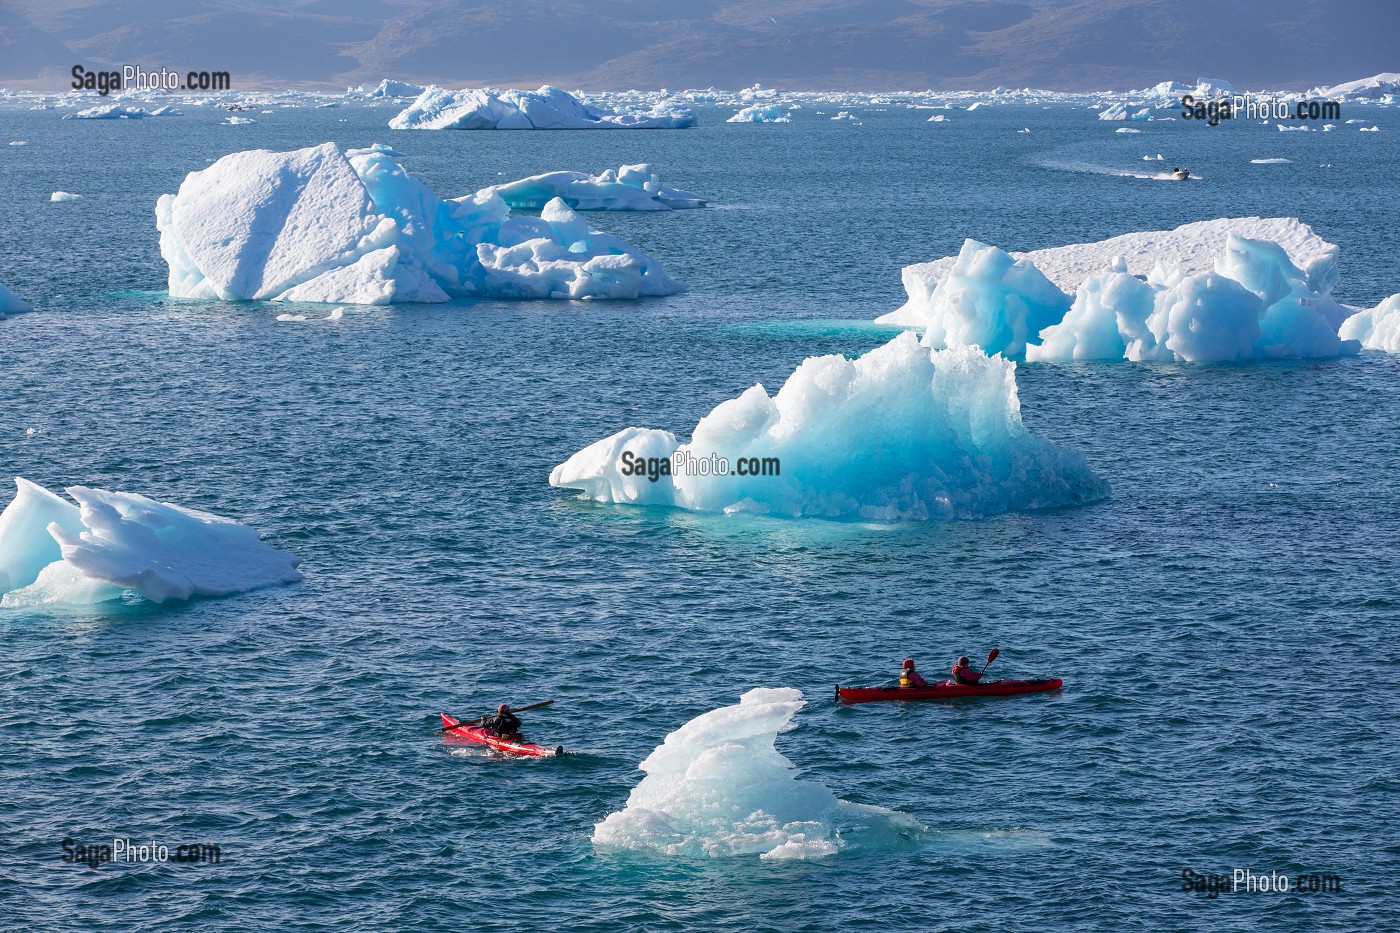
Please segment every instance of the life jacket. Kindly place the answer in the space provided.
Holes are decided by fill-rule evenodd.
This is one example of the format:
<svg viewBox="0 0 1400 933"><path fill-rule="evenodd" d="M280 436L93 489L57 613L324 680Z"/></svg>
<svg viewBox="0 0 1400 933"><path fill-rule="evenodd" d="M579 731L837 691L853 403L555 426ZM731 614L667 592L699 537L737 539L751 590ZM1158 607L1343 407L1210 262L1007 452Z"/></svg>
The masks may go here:
<svg viewBox="0 0 1400 933"><path fill-rule="evenodd" d="M900 674L899 681L900 687L922 687L928 685L926 680L913 668L902 668Z"/></svg>

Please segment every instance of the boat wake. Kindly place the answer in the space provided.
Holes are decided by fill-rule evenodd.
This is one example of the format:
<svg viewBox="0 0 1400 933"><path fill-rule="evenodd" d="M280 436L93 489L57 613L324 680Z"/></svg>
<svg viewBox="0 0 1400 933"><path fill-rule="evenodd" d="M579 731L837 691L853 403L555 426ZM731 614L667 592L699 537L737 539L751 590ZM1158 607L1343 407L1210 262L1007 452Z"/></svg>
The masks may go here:
<svg viewBox="0 0 1400 933"><path fill-rule="evenodd" d="M1053 170L1104 175L1147 180L1168 181L1177 180L1170 169L1159 171L1146 171L1138 169L1127 169L1079 160L1040 160L1034 163L1041 167ZM1202 176L1190 172L1190 180L1201 180Z"/></svg>

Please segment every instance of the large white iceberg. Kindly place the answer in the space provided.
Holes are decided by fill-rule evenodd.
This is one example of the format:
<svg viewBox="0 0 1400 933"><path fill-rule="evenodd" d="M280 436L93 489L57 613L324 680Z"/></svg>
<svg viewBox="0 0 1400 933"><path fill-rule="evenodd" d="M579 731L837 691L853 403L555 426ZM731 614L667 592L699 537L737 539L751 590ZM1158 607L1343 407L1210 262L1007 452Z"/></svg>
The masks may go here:
<svg viewBox="0 0 1400 933"><path fill-rule="evenodd" d="M257 299L370 304L447 301L452 297L538 298L634 298L675 293L681 289L655 260L617 238L594 230L559 199L547 204L540 217L512 217L505 202L491 194L443 200L404 171L382 147L343 152L335 143L284 153L257 150L234 153L186 177L177 195L163 195L155 208L162 255L169 266L169 291L176 297L230 300Z"/></svg>
<svg viewBox="0 0 1400 933"><path fill-rule="evenodd" d="M893 810L844 802L822 784L797 777L794 764L775 749L776 735L793 728L792 718L804 705L801 691L789 688L758 688L743 694L738 704L706 712L675 730L638 767L647 774L631 793L624 809L610 814L594 827L593 844L603 850L632 850L690 858L756 855L765 860L831 857L847 847L876 848L911 844L924 829L913 818Z"/></svg>
<svg viewBox="0 0 1400 933"><path fill-rule="evenodd" d="M374 98L416 98L426 90L425 86L389 79L383 79L380 84L372 88L361 86L351 92L364 96Z"/></svg>
<svg viewBox="0 0 1400 933"><path fill-rule="evenodd" d="M6 315L27 312L32 310L30 306L16 295L2 283L0 283L0 320L4 319Z"/></svg>
<svg viewBox="0 0 1400 933"><path fill-rule="evenodd" d="M266 545L252 528L214 515L159 502L137 495L76 486L66 489L76 506L36 484L17 477L17 495L0 516L0 605L11 607L47 604L88 604L118 598L128 591L157 603L225 595L300 580L297 557Z"/></svg>
<svg viewBox="0 0 1400 933"><path fill-rule="evenodd" d="M692 510L767 513L782 516L883 521L946 519L1083 503L1104 497L1109 491L1081 456L1030 433L1021 422L1014 363L967 346L941 351L921 347L912 333L907 332L853 360L837 355L807 358L773 397L760 384L721 404L699 422L685 445L669 432L631 427L588 446L552 470L549 482L600 502L674 506Z"/></svg>
<svg viewBox="0 0 1400 933"><path fill-rule="evenodd" d="M725 121L729 123L791 123L790 118L786 109L776 104L756 104L739 110Z"/></svg>
<svg viewBox="0 0 1400 933"><path fill-rule="evenodd" d="M1338 337L1338 328L1351 311L1329 297L1337 278L1337 249L1296 219L1248 219L1198 222L1169 231L1130 234L1098 242L1012 255L969 239L957 256L904 269L907 303L878 322L923 329L925 346L976 345L986 351L1034 360L1119 359L1189 362L1332 357L1357 351L1356 345ZM1257 240L1244 232L1265 234Z"/></svg>
<svg viewBox="0 0 1400 933"><path fill-rule="evenodd" d="M1370 77L1312 90L1310 97L1337 100L1379 100L1391 96L1400 95L1400 72L1378 74Z"/></svg>
<svg viewBox="0 0 1400 933"><path fill-rule="evenodd" d="M1393 353L1400 353L1400 293L1387 298L1375 308L1358 312L1343 322L1339 334L1344 339L1358 341L1363 347Z"/></svg>
<svg viewBox="0 0 1400 933"><path fill-rule="evenodd" d="M482 89L449 90L434 85L428 87L405 109L390 120L389 127L397 129L527 130L532 129L673 129L694 126L697 120L691 108L671 103L658 103L648 111L615 111L589 106L559 88L544 85L537 91Z"/></svg>
<svg viewBox="0 0 1400 933"><path fill-rule="evenodd" d="M634 164L606 170L597 176L575 171L554 171L483 189L477 197L496 194L513 209L540 209L557 196L572 209L582 211L658 211L705 207L708 199L663 183L647 164Z"/></svg>

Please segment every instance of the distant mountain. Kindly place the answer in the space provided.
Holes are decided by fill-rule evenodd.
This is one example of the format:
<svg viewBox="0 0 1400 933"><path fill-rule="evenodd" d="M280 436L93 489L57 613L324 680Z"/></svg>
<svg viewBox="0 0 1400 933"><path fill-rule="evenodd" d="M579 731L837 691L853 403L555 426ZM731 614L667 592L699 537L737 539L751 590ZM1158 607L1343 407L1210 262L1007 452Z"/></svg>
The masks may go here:
<svg viewBox="0 0 1400 933"><path fill-rule="evenodd" d="M1389 0L876 0L525 0L492 3L433 0L0 0L0 81L64 86L72 63L231 71L235 87L296 83L335 86L392 78L449 85L531 85L544 82L596 89L769 85L808 89L977 89L1006 86L1075 90L1143 88L1168 78L1225 77L1241 87L1307 87L1345 81L1399 67L1400 5Z"/></svg>

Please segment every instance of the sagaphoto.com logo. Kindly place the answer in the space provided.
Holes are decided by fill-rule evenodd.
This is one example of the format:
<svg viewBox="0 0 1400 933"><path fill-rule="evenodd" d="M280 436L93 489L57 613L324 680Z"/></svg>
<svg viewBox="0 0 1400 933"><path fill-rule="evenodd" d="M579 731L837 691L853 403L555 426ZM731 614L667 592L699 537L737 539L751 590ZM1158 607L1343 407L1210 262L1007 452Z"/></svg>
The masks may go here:
<svg viewBox="0 0 1400 933"><path fill-rule="evenodd" d="M155 841L137 842L125 837L115 837L109 840L88 842L66 836L60 843L62 863L85 866L95 869L107 864L219 864L224 856L220 844L204 842L187 842L171 845Z"/></svg>
<svg viewBox="0 0 1400 933"><path fill-rule="evenodd" d="M104 97L113 92L135 91L140 92L160 91L175 92L222 91L231 89L231 74L227 71L212 71L192 70L184 72L163 67L154 71L145 69L138 65L123 65L120 70L90 70L81 64L75 64L71 70L72 79L71 86L74 90L94 91Z"/></svg>

